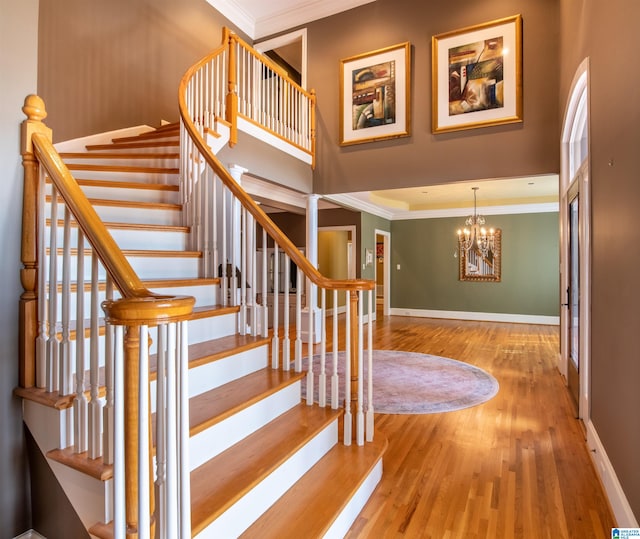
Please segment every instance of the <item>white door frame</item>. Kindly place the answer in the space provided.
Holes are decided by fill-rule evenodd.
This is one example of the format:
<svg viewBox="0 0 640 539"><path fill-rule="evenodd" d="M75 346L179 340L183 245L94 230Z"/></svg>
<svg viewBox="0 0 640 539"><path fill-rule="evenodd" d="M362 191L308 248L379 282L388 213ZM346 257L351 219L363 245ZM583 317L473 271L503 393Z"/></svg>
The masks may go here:
<svg viewBox="0 0 640 539"><path fill-rule="evenodd" d="M569 324L566 293L569 283L569 245L568 214L569 192L577 190L580 196L579 225L580 258L579 262L580 280L580 329L579 333L580 377L580 391L578 405L578 416L586 423L590 418L590 302L591 282L590 263L591 257L590 230L591 214L588 135L587 139L586 158L582 164L572 164L575 154L575 146L578 142L574 136L581 131L574 128L586 120L588 129L589 95L588 90L589 62L587 57L580 65L573 80L565 113L561 143L560 204L560 297L561 345L558 367L562 375L567 379L569 355Z"/></svg>
<svg viewBox="0 0 640 539"><path fill-rule="evenodd" d="M304 28L290 33L278 36L274 38L257 43L253 45L256 50L263 54L268 51L276 49L280 47L294 43L299 40L301 41L301 85L305 90L307 87L307 29Z"/></svg>
<svg viewBox="0 0 640 539"><path fill-rule="evenodd" d="M383 236L383 273L384 271L383 280L383 316L389 316L390 312L390 277L391 273L390 268L391 265L390 260L390 254L391 232L375 229L374 232L374 245L376 244L377 236ZM377 272L377 263L374 267L376 274ZM377 273L373 278L377 280Z"/></svg>

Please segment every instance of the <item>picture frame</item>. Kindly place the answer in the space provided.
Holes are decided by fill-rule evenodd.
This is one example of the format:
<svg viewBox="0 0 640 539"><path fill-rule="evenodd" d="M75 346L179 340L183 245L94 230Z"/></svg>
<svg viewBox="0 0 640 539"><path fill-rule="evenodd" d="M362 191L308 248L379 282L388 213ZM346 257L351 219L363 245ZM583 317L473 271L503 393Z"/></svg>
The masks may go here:
<svg viewBox="0 0 640 539"><path fill-rule="evenodd" d="M502 229L495 229L494 246L494 250L485 257L475 245L469 251L465 251L462 245L462 239L458 238L459 266L459 281L490 282L501 282L502 272Z"/></svg>
<svg viewBox="0 0 640 539"><path fill-rule="evenodd" d="M523 122L522 87L522 19L521 14L432 36L432 133L438 133Z"/></svg>
<svg viewBox="0 0 640 539"><path fill-rule="evenodd" d="M410 136L410 91L411 49L409 41L374 51L350 57L340 61L340 145L343 146Z"/></svg>

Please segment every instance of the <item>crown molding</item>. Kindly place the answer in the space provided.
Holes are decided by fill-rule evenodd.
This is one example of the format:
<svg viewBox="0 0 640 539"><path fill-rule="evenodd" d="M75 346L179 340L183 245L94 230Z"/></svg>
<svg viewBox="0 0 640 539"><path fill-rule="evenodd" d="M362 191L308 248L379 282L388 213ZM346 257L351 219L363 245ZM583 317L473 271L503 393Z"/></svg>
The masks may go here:
<svg viewBox="0 0 640 539"><path fill-rule="evenodd" d="M298 26L364 5L372 2L376 0L309 0L305 1L297 2L295 7L280 10L272 13L271 15L257 19L255 23L255 38L265 37Z"/></svg>
<svg viewBox="0 0 640 539"><path fill-rule="evenodd" d="M239 3L234 0L207 0L208 3L234 24L243 32L253 39L255 38L256 28L256 19L242 7Z"/></svg>
<svg viewBox="0 0 640 539"><path fill-rule="evenodd" d="M470 208L461 208L434 210L425 210L415 211L384 208L353 195L347 194L324 195L324 198L352 209L363 211L390 220L403 220L457 217L463 217L470 214ZM550 213L559 211L559 203L527 204L478 207L478 213L485 215L504 215L538 213Z"/></svg>

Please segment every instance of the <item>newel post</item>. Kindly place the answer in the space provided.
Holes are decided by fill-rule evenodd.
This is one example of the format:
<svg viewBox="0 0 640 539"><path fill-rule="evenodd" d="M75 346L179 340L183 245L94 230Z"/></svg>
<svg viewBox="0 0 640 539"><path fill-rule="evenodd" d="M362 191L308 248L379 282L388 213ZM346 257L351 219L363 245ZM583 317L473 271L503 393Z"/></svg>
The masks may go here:
<svg viewBox="0 0 640 539"><path fill-rule="evenodd" d="M238 105L237 82L237 39L235 35L229 35L229 41L228 74L228 89L226 99L226 119L230 125L230 135L229 146L232 147L237 143L237 115Z"/></svg>
<svg viewBox="0 0 640 539"><path fill-rule="evenodd" d="M30 95L25 98L22 110L27 117L21 125L21 150L24 173L21 252L22 268L20 272L21 283L23 288L19 303L19 385L25 388L34 387L36 372L36 344L38 316L38 244L37 240L38 220L39 165L33 151L32 134L42 133L52 141L52 132L42 121L47 115L43 101L38 95Z"/></svg>
<svg viewBox="0 0 640 539"><path fill-rule="evenodd" d="M311 165L312 169L315 169L316 159L316 92L312 88L311 92L310 107L310 133L311 153L312 161Z"/></svg>

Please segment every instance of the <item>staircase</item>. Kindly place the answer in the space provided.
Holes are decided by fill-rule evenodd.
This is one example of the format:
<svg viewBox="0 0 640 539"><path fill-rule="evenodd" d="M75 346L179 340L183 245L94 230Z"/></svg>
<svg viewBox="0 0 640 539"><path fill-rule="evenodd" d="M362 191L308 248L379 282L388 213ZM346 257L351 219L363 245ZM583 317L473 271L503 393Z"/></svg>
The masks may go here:
<svg viewBox="0 0 640 539"><path fill-rule="evenodd" d="M307 372L274 368L283 358L274 358L273 332L247 332L239 306L223 297L220 277L202 277L203 252L192 249L178 186L180 146L179 125L168 125L133 136L115 138L109 143L88 145L85 151L60 155L138 276L149 290L162 295L195 297L195 304L188 318L188 445L190 517L191 537L258 537L262 538L343 537L381 477L385 440L380 436L365 445L345 445L342 438L344 410L310 404L302 398L301 383ZM97 537L121 537L114 530L114 466L110 448L98 458L90 458L91 450L75 452L73 373L63 373L46 388L20 388L15 391L24 399L24 420L90 535ZM88 348L93 337L103 342L108 336L103 320L97 328L85 328L73 320L67 337L60 328L56 341L62 359L65 339L70 339L69 353L74 355L79 334L84 332ZM72 289L72 303L82 294L85 313L110 296L109 286L100 272L97 297L95 281ZM86 394L92 395L88 413L102 414L110 399L102 378L90 381L86 373ZM150 326L150 401L155 425L156 370L159 330ZM63 216L48 210L47 238L53 218L59 222L58 235L78 233L74 220L66 233ZM173 487L156 474L156 497L173 496ZM161 538L166 531L164 515L151 517ZM91 278L91 249L85 250L85 272ZM55 319L63 321L65 305L57 304ZM159 462L166 457L152 449L154 470ZM91 411L94 394L100 403L98 412ZM76 267L79 253L72 252L72 267ZM50 183L46 202L51 209Z"/></svg>

